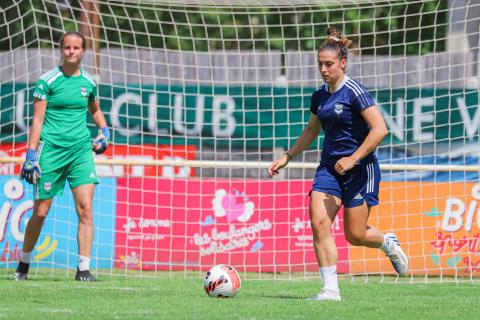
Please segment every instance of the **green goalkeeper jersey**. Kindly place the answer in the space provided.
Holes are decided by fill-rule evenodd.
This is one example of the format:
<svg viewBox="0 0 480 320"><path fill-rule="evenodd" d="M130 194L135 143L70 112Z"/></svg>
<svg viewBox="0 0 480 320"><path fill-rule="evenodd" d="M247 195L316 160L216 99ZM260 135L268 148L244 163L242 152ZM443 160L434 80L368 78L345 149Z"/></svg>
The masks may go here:
<svg viewBox="0 0 480 320"><path fill-rule="evenodd" d="M80 76L68 76L64 74L61 67L57 67L41 76L37 82L33 96L39 99L48 101L41 135L41 139L49 143L57 146L66 148L90 142L90 133L87 127L86 120L86 116L88 109L88 103L97 99L97 85L94 77L80 68Z"/></svg>

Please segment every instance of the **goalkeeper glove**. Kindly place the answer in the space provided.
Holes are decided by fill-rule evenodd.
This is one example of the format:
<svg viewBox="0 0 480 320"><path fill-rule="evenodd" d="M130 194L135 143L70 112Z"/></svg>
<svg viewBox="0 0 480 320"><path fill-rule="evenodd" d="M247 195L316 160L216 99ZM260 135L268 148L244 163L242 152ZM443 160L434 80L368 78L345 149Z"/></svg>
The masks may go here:
<svg viewBox="0 0 480 320"><path fill-rule="evenodd" d="M108 128L109 127L105 127L103 128L102 128L100 133L93 142L92 149L96 154L100 154L104 152L107 148L110 141L110 132Z"/></svg>
<svg viewBox="0 0 480 320"><path fill-rule="evenodd" d="M27 149L26 158L25 162L23 164L20 177L22 178L20 179L25 179L28 183L32 184L36 184L37 180L41 177L41 171L36 159L35 149Z"/></svg>

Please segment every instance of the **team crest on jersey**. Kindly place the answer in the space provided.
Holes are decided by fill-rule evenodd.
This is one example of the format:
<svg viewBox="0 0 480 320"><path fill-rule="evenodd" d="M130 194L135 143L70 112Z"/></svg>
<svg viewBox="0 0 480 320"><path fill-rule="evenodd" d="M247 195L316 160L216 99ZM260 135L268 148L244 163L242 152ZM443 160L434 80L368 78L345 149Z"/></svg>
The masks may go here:
<svg viewBox="0 0 480 320"><path fill-rule="evenodd" d="M85 97L87 94L87 88L85 87L81 87L80 90L81 95Z"/></svg>
<svg viewBox="0 0 480 320"><path fill-rule="evenodd" d="M45 191L49 191L50 190L52 186L51 182L44 182L44 183L43 187Z"/></svg>
<svg viewBox="0 0 480 320"><path fill-rule="evenodd" d="M340 114L343 112L343 108L344 108L343 104L337 103L336 103L334 107L334 109L335 113L339 115Z"/></svg>

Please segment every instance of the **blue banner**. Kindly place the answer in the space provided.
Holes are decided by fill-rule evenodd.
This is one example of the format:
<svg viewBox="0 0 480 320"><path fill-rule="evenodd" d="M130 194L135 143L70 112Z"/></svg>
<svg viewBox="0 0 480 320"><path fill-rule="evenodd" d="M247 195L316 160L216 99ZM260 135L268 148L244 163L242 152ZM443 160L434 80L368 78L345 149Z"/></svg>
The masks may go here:
<svg viewBox="0 0 480 320"><path fill-rule="evenodd" d="M78 261L77 231L78 221L73 197L67 182L63 195L55 197L39 238L32 254L32 267L76 268ZM33 187L13 176L0 176L0 267L16 267L23 245L25 226L32 213L33 203ZM94 238L91 259L91 268L113 268L115 233L116 178L103 178L96 188L93 203L94 227Z"/></svg>

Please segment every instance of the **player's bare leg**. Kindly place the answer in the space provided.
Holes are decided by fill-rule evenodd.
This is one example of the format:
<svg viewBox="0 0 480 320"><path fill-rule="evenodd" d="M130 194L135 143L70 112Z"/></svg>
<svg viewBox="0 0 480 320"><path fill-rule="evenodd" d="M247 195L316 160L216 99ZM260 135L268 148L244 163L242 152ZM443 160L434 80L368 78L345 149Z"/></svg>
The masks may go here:
<svg viewBox="0 0 480 320"><path fill-rule="evenodd" d="M26 280L29 268L30 260L30 256L38 239L41 232L42 227L47 216L52 203L52 199L42 199L40 200L35 200L34 203L33 213L27 224L25 231L23 247L20 260L18 265L14 276L14 280Z"/></svg>
<svg viewBox="0 0 480 320"><path fill-rule="evenodd" d="M334 239L331 230L332 225L341 204L341 200L334 196L325 193L313 191L310 198L310 218L312 229L315 252L320 269L321 276L324 282L324 288L315 296L309 299L318 301L329 300L337 301L341 300L338 289L337 268L338 253Z"/></svg>
<svg viewBox="0 0 480 320"><path fill-rule="evenodd" d="M375 228L367 225L369 214L369 208L364 201L363 205L351 208L344 208L344 231L346 240L351 244L355 246L364 246L372 248L380 248L384 240L384 234Z"/></svg>
<svg viewBox="0 0 480 320"><path fill-rule="evenodd" d="M93 220L92 205L95 186L94 184L85 184L74 188L72 191L74 196L78 220L78 231L77 235L79 260L76 277L76 280L83 281L97 281L90 273L89 268L94 231Z"/></svg>
<svg viewBox="0 0 480 320"><path fill-rule="evenodd" d="M368 225L367 222L371 208L365 203L361 206L344 209L344 227L346 240L353 245L358 246L364 246L372 248L378 248L382 249L391 261L394 268L399 275L405 274L408 269L408 259L401 248L398 240L395 234L391 233L384 234L377 229Z"/></svg>

